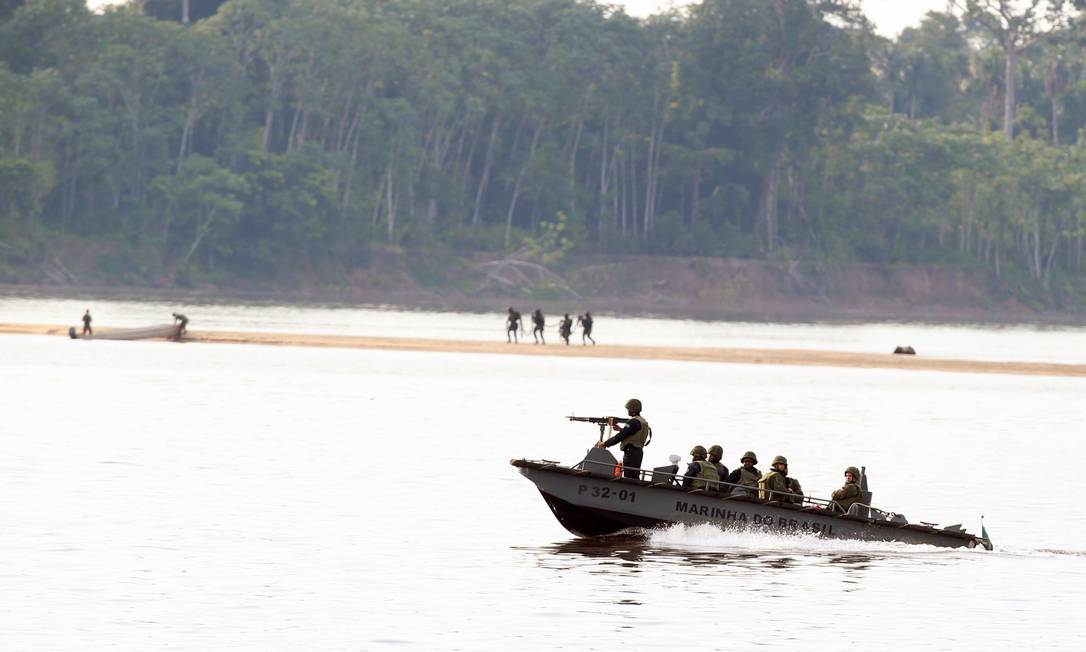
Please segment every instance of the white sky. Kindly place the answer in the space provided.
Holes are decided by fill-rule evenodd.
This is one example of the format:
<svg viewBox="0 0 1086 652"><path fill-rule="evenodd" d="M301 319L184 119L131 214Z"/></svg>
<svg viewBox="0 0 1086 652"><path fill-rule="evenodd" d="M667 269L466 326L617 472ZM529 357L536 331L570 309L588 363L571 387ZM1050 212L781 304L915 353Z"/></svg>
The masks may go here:
<svg viewBox="0 0 1086 652"><path fill-rule="evenodd" d="M895 36L905 27L916 24L925 13L932 10L944 10L947 4L946 0L862 0L861 4L866 15L876 26L877 32L889 37ZM668 8L690 4L696 0L602 0L602 2L624 5L631 16L646 16ZM92 8L116 3L122 0L88 0L88 5Z"/></svg>
<svg viewBox="0 0 1086 652"><path fill-rule="evenodd" d="M884 36L894 37L904 28L918 23L921 17L929 11L934 10L940 11L945 10L947 4L946 0L862 0L861 4L866 15L876 26L877 31ZM645 16L670 7L690 4L696 0L601 0L604 2L625 5L629 14L636 16Z"/></svg>

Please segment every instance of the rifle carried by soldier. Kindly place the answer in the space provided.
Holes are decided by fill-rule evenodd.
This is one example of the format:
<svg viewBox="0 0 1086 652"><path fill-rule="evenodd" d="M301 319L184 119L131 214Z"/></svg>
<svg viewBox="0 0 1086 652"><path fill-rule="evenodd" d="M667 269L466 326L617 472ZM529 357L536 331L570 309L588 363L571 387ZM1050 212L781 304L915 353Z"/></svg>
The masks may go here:
<svg viewBox="0 0 1086 652"><path fill-rule="evenodd" d="M604 442L605 436L606 428L629 423L631 419L611 416L603 417L583 417L571 415L567 417L568 420L578 422L585 422L599 425L600 435L600 442Z"/></svg>

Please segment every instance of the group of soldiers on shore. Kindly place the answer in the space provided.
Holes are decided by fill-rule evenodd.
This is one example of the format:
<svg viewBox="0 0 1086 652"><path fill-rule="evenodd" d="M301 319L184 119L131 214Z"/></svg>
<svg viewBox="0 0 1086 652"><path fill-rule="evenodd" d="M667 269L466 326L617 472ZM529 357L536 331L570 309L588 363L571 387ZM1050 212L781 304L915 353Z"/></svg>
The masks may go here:
<svg viewBox="0 0 1086 652"><path fill-rule="evenodd" d="M505 325L508 343L518 343L518 332L523 335L524 327L521 314L510 305L507 312ZM586 311L583 315L577 314L576 323L582 330L582 344L586 345L590 340L593 345L597 344L592 336L593 320L590 312ZM546 344L544 334L545 318L541 310L537 308L531 315L533 326L532 334L535 344ZM565 313L563 318L559 320L558 331L566 345L570 345L570 337L574 328L574 322L569 313Z"/></svg>
<svg viewBox="0 0 1086 652"><path fill-rule="evenodd" d="M763 474L756 466L758 459L753 451L745 451L740 459L741 466L731 471L722 463L723 449L720 445L713 445L707 450L703 445L696 445L690 452L692 459L680 481L684 488L714 490L721 494L742 493L767 501L774 501L799 505L803 503L805 496L798 480L788 475L788 461L782 454L774 457L769 471ZM642 414L642 402L636 398L628 400L625 406L630 418L622 429L610 438L597 444L602 449L618 443L623 454L623 476L635 479L639 476L644 447L651 439L651 429ZM845 469L843 486L832 493L830 508L847 512L852 505L862 499L863 493L859 484L861 473L856 467L850 466ZM676 455L671 458L676 464L680 458ZM677 476L677 464L671 472ZM612 430L617 429L617 424L612 424Z"/></svg>

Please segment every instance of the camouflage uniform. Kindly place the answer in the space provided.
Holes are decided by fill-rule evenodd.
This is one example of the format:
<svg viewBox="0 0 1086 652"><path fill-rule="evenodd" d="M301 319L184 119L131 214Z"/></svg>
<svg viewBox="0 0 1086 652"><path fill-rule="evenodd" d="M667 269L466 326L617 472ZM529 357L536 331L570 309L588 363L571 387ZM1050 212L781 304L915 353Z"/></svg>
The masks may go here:
<svg viewBox="0 0 1086 652"><path fill-rule="evenodd" d="M862 496L861 490L859 486L856 482L846 482L846 484L831 494L831 498L836 502L838 508L842 511L847 512L851 505L860 501Z"/></svg>

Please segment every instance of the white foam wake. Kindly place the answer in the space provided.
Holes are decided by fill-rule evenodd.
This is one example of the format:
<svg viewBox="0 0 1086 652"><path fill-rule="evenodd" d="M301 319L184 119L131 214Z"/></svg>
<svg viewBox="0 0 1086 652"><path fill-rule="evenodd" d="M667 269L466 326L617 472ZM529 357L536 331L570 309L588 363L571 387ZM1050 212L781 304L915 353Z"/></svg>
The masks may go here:
<svg viewBox="0 0 1086 652"><path fill-rule="evenodd" d="M662 529L652 530L649 534L649 541L654 545L688 550L705 551L796 553L803 554L882 553L936 553L959 552L964 549L955 549L895 542L881 542L822 538L815 535L802 533L788 534L757 531L724 530L710 524L699 524L693 525L677 524Z"/></svg>

